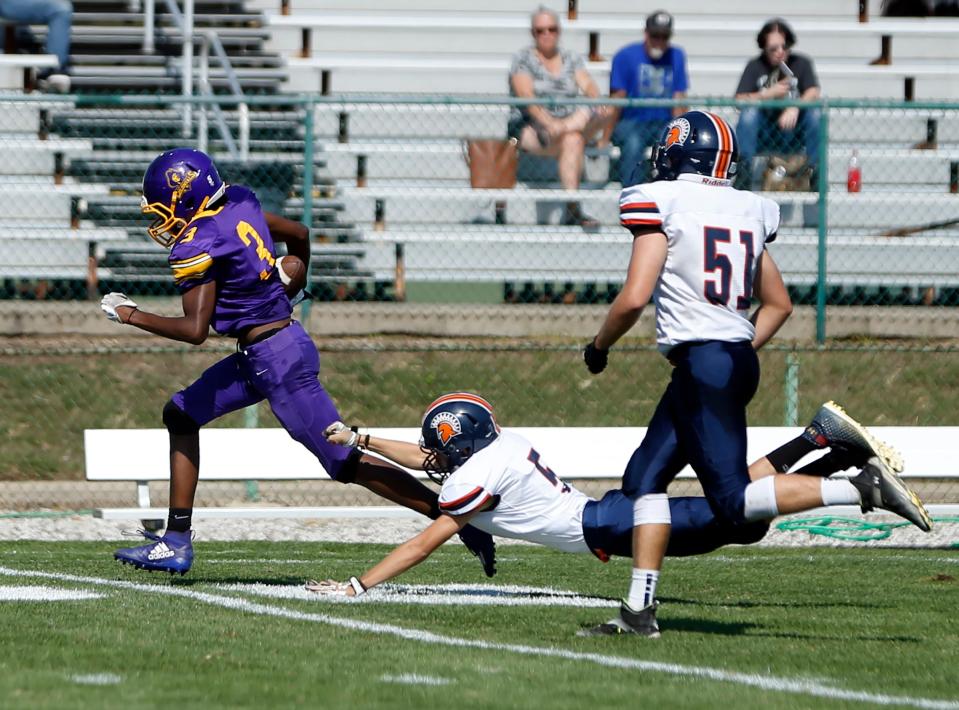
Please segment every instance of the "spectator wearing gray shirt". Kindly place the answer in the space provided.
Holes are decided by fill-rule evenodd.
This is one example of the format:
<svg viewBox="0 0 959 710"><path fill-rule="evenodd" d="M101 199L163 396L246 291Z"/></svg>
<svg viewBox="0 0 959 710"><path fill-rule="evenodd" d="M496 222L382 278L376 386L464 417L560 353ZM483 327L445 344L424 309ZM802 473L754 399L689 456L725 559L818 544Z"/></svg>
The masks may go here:
<svg viewBox="0 0 959 710"><path fill-rule="evenodd" d="M583 167L585 146L610 119L607 107L590 107L565 105L549 106L531 106L512 108L509 124L509 135L518 139L520 148L533 154L557 158L560 181L565 190L578 190ZM588 73L581 56L559 47L560 24L558 14L542 5L532 15L530 26L535 45L523 49L514 56L509 73L510 95L521 98L537 98L572 99L582 96L593 98L599 97L598 87ZM596 220L582 213L578 202L572 201L567 204L563 224L594 228L599 225Z"/></svg>

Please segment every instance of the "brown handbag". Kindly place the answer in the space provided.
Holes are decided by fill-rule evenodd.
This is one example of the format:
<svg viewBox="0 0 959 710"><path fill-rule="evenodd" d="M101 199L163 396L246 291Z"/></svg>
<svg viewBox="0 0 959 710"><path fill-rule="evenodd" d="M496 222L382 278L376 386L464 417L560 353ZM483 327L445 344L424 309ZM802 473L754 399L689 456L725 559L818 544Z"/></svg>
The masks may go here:
<svg viewBox="0 0 959 710"><path fill-rule="evenodd" d="M806 155L795 155L787 156L773 155L769 159L763 178L762 191L776 192L781 191L799 191L808 192L811 188L812 167L808 163Z"/></svg>
<svg viewBox="0 0 959 710"><path fill-rule="evenodd" d="M516 139L503 140L491 139L467 140L464 152L464 157L470 170L470 183L473 188L498 189L506 189L514 187L516 182L518 159L518 148Z"/></svg>

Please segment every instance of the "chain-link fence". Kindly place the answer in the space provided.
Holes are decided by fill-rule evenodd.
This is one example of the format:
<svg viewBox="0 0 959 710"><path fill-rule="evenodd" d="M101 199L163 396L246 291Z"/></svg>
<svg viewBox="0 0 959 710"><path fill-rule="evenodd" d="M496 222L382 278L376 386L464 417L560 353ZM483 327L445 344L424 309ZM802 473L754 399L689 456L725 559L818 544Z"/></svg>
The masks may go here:
<svg viewBox="0 0 959 710"><path fill-rule="evenodd" d="M120 96L0 100L0 145L4 155L0 201L0 434L4 456L0 472L0 509L79 508L132 502L132 487L69 485L83 479L83 429L158 426L165 399L234 347L223 341L192 350L106 322L95 303L102 293L120 289L158 313L179 312L165 252L146 237L138 185L146 165L161 150L180 145L205 145L228 182L252 185L265 208L309 224L312 231L311 289L315 298L298 313L324 353L322 378L348 420L364 425L416 426L422 409L438 392L465 389L481 392L496 404L504 426L644 425L668 376L668 366L652 347L648 316L602 378L585 375L578 349L593 334L624 279L631 236L617 224L624 145L604 142L600 128L585 145L527 130L522 103L505 99L414 99L249 97L249 158L232 154L223 132L238 133L248 114L226 98L216 111L201 99ZM823 400L835 398L865 423L877 425L955 425L956 305L959 299L959 105L849 102L754 104L695 100L735 125L751 156L741 162L737 185L761 191L781 205L782 225L772 250L798 308L779 339L763 353L763 386L750 410L752 425L803 424ZM262 501L286 503L367 502L359 488L279 483L255 493ZM276 426L266 406L226 417L215 426ZM953 484L929 482L917 486L930 502L959 502ZM250 492L201 485L199 503L223 502ZM510 167L481 171L510 152L509 136L521 140L514 181ZM790 105L800 109L793 130L784 130L779 113ZM601 118L603 102L579 101L572 108Z"/></svg>

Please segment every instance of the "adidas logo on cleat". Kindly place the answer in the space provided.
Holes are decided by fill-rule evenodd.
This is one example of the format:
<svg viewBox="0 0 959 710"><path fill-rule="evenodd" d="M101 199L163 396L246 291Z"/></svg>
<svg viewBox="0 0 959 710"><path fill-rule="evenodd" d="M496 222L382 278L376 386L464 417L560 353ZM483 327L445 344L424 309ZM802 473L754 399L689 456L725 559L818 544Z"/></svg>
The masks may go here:
<svg viewBox="0 0 959 710"><path fill-rule="evenodd" d="M148 554L147 559L153 561L165 559L175 556L175 552L168 547L164 542L159 542Z"/></svg>

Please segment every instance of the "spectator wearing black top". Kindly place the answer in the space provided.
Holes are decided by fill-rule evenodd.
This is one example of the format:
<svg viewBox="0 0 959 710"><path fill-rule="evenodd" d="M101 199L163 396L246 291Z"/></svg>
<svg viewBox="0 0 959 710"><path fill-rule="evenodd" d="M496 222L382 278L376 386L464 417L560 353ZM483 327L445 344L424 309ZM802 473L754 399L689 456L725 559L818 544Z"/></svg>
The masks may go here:
<svg viewBox="0 0 959 710"><path fill-rule="evenodd" d="M766 23L757 35L757 43L762 53L747 63L736 91L736 98L757 100L790 99L815 100L821 96L820 84L811 58L791 51L797 37L785 21L777 18ZM814 172L818 162L821 111L817 108L768 108L748 107L742 109L736 131L740 145L739 175L736 185L749 189L752 159L760 149L791 153L802 147Z"/></svg>

